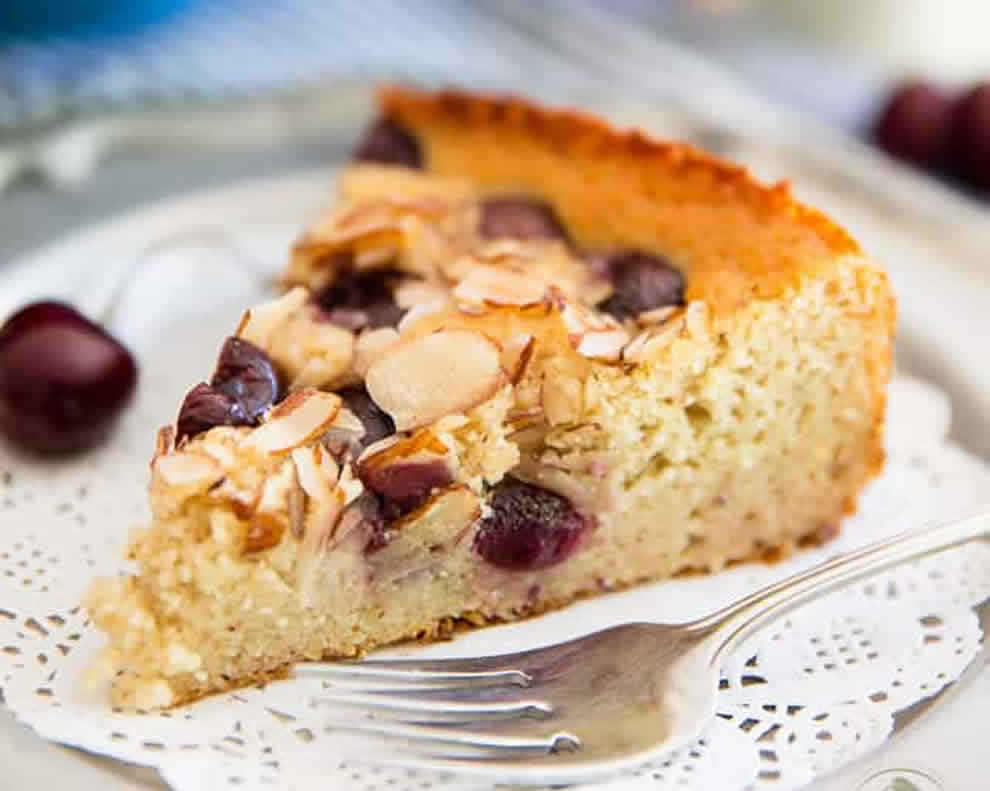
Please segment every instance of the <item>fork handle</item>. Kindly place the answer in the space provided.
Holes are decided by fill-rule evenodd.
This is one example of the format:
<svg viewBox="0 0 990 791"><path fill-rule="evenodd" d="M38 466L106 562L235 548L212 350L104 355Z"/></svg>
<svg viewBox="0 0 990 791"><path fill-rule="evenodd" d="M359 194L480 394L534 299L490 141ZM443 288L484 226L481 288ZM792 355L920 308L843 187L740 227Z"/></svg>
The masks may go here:
<svg viewBox="0 0 990 791"><path fill-rule="evenodd" d="M712 643L712 664L719 664L724 657L753 633L798 607L827 593L891 567L977 539L990 539L990 512L984 512L965 519L929 529L907 532L843 554L756 592L729 606L691 624L693 628L708 633Z"/></svg>

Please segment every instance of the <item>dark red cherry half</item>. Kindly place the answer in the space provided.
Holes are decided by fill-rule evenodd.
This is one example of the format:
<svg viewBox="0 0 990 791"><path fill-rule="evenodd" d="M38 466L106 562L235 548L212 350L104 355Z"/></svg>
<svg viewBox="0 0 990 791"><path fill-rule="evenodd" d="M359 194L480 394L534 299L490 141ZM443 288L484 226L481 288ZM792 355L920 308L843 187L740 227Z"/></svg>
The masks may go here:
<svg viewBox="0 0 990 791"><path fill-rule="evenodd" d="M133 394L137 378L137 365L131 353L105 330L68 305L53 301L41 301L26 306L9 318L0 330L0 431L20 446L40 453L64 453L86 449L105 439L116 419Z"/></svg>

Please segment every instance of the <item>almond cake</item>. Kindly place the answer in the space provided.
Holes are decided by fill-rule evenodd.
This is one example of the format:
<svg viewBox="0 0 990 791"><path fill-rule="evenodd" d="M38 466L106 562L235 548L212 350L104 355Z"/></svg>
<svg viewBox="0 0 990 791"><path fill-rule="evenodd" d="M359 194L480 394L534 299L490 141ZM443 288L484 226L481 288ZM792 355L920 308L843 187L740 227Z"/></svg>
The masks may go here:
<svg viewBox="0 0 990 791"><path fill-rule="evenodd" d="M285 673L295 661L354 656L395 640L443 637L456 623L481 624L531 615L588 595L690 571L708 572L833 536L866 482L882 468L885 396L891 365L894 306L886 277L839 226L791 198L787 185L761 186L740 169L683 145L660 142L575 112L544 109L520 100L392 88L381 93L381 112L338 179L336 202L292 249L281 297L250 309L221 349L213 378L190 389L174 425L160 430L151 469L152 525L134 538L129 553L136 573L95 583L86 606L110 641L94 672L112 679L115 702L139 708L165 707Z"/></svg>

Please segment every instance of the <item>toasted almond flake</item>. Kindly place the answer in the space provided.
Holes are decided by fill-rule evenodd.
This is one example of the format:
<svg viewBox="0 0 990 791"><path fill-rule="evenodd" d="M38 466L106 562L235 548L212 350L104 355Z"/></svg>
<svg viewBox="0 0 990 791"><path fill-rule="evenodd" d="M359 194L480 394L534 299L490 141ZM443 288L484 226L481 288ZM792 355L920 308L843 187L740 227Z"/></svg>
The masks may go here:
<svg viewBox="0 0 990 791"><path fill-rule="evenodd" d="M293 393L269 413L265 422L251 433L241 445L268 454L274 454L286 452L309 441L325 431L332 423L340 407L341 401L337 395L313 389L304 389Z"/></svg>
<svg viewBox="0 0 990 791"><path fill-rule="evenodd" d="M651 331L647 329L642 331L638 334L623 348L622 355L622 360L633 361L638 359L647 342L652 336Z"/></svg>
<svg viewBox="0 0 990 791"><path fill-rule="evenodd" d="M313 445L312 447L298 448L292 451L292 461L296 468L296 475L299 480L299 484L308 496L316 500L327 497L337 484L337 479L340 474L340 469L334 459L322 445Z"/></svg>
<svg viewBox="0 0 990 791"><path fill-rule="evenodd" d="M295 482L295 465L287 460L274 473L267 476L262 485L261 493L255 506L257 512L277 513L287 511L287 497Z"/></svg>
<svg viewBox="0 0 990 791"><path fill-rule="evenodd" d="M245 313L235 334L239 337L263 349L267 348L271 334L303 306L309 299L308 289L298 286L291 289L281 297L251 308Z"/></svg>
<svg viewBox="0 0 990 791"><path fill-rule="evenodd" d="M398 257L399 251L399 247L392 245L386 245L378 247L365 249L357 251L354 256L353 263L356 270L368 270L382 267L394 261Z"/></svg>
<svg viewBox="0 0 990 791"><path fill-rule="evenodd" d="M546 419L552 425L556 425L575 422L580 419L583 409L584 401L582 384L580 380L551 372L543 379L541 391L541 402Z"/></svg>
<svg viewBox="0 0 990 791"><path fill-rule="evenodd" d="M515 385L520 382L533 356L535 349L535 337L527 333L522 333L505 342L503 354L503 365L508 373L510 382Z"/></svg>
<svg viewBox="0 0 990 791"><path fill-rule="evenodd" d="M174 448L175 428L171 424L160 428L157 433L154 455L155 458L168 454Z"/></svg>
<svg viewBox="0 0 990 791"><path fill-rule="evenodd" d="M630 362L639 362L651 357L656 350L667 345L674 340L684 331L685 323L682 316L681 318L648 328L641 333L623 349L622 360Z"/></svg>
<svg viewBox="0 0 990 791"><path fill-rule="evenodd" d="M302 447L294 449L291 454L299 484L307 496L316 500L325 499L330 497L337 483L339 475L339 468L336 462L328 452L320 445L315 445L310 447Z"/></svg>
<svg viewBox="0 0 990 791"><path fill-rule="evenodd" d="M532 254L532 251L525 245L518 240L505 238L507 239L499 239L483 244L478 251L478 256L489 259L495 259L505 257L525 257L527 253Z"/></svg>
<svg viewBox="0 0 990 791"><path fill-rule="evenodd" d="M347 504L351 503L364 492L364 487L360 479L356 477L353 467L347 463L341 470L336 490L343 493L343 502Z"/></svg>
<svg viewBox="0 0 990 791"><path fill-rule="evenodd" d="M225 469L230 469L235 465L236 459L236 452L233 446L224 442L221 437L212 437L213 432L209 432L196 444L195 448L197 452L202 453L214 459Z"/></svg>
<svg viewBox="0 0 990 791"><path fill-rule="evenodd" d="M430 429L421 429L386 446L376 448L373 453L363 453L358 462L358 470L378 469L398 463L429 462L451 458L453 449ZM380 446L381 442L374 445Z"/></svg>
<svg viewBox="0 0 990 791"><path fill-rule="evenodd" d="M393 434L371 444L366 447L357 460L357 463L360 465L364 459L382 452L387 448L402 441L403 437Z"/></svg>
<svg viewBox="0 0 990 791"><path fill-rule="evenodd" d="M460 302L500 305L523 305L539 303L543 299L547 285L541 278L523 274L501 267L478 264L468 270L458 285L454 288L453 295Z"/></svg>
<svg viewBox="0 0 990 791"><path fill-rule="evenodd" d="M660 324L664 322L682 309L680 306L672 305L668 305L640 313L635 319L638 324L645 326Z"/></svg>
<svg viewBox="0 0 990 791"><path fill-rule="evenodd" d="M424 317L444 312L449 306L449 302L438 300L432 302L419 304L408 310L399 321L397 328L400 334L405 332L411 327Z"/></svg>
<svg viewBox="0 0 990 791"><path fill-rule="evenodd" d="M205 488L211 485L223 477L223 469L217 461L206 455L197 452L179 451L158 457L153 463L153 471L166 485L179 487L192 486L199 488Z"/></svg>
<svg viewBox="0 0 990 791"><path fill-rule="evenodd" d="M357 336L352 365L354 372L363 379L372 363L385 354L399 339L399 332L390 327L383 327L364 332Z"/></svg>
<svg viewBox="0 0 990 791"><path fill-rule="evenodd" d="M295 477L294 484L288 495L288 516L290 533L295 539L299 540L304 536L307 495L299 483L298 474Z"/></svg>
<svg viewBox="0 0 990 791"><path fill-rule="evenodd" d="M407 279L399 284L393 294L396 303L400 308L408 309L420 304L436 301L448 301L448 290L436 283L421 280Z"/></svg>
<svg viewBox="0 0 990 791"><path fill-rule="evenodd" d="M579 339L576 345L576 349L583 357L608 360L618 360L621 356L623 348L629 341L628 333L622 329L614 329L585 332Z"/></svg>
<svg viewBox="0 0 990 791"><path fill-rule="evenodd" d="M463 414L453 414L442 417L432 425L432 429L437 433L457 431L456 430L466 425L470 422L470 418Z"/></svg>
<svg viewBox="0 0 990 791"><path fill-rule="evenodd" d="M412 339L391 349L367 370L366 386L373 400L392 417L398 431L404 431L430 423L448 414L463 412L491 397L499 387L503 379L500 363L500 348L487 336L468 330L453 329L439 331Z"/></svg>
<svg viewBox="0 0 990 791"><path fill-rule="evenodd" d="M355 433L360 436L364 435L365 429L364 425L360 420L349 408L341 406L330 425L335 428Z"/></svg>

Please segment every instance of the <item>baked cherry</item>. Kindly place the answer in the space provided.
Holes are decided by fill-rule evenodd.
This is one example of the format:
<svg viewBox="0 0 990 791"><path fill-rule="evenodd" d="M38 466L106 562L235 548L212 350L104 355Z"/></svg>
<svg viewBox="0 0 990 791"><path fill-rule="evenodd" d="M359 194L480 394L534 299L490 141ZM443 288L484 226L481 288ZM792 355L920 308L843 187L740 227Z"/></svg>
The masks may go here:
<svg viewBox="0 0 990 791"><path fill-rule="evenodd" d="M191 437L220 425L246 425L251 423L242 405L230 395L219 391L205 383L200 383L187 393L180 408L177 420L176 432L179 439Z"/></svg>
<svg viewBox="0 0 990 791"><path fill-rule="evenodd" d="M493 489L489 503L492 512L481 520L474 544L476 551L488 562L501 568L512 570L537 570L559 563L568 557L579 547L583 535L594 524L592 520L578 512L567 498L538 486L507 477Z"/></svg>
<svg viewBox="0 0 990 791"><path fill-rule="evenodd" d="M454 481L449 468L442 460L423 463L414 462L386 465L378 467L363 467L360 472L361 481L366 487L382 497L387 506L386 510L391 510L400 516L414 510L427 501L434 489L450 485Z"/></svg>
<svg viewBox="0 0 990 791"><path fill-rule="evenodd" d="M137 381L137 365L131 353L105 330L68 305L52 301L42 301L27 306L10 317L0 330L0 429L12 440L30 450L46 453L61 453L83 450L105 439L117 417L132 396Z"/></svg>
<svg viewBox="0 0 990 791"><path fill-rule="evenodd" d="M479 229L482 236L488 239L510 238L519 240L554 239L567 240L567 235L562 224L551 207L543 202L523 197L497 197L485 200L481 208L481 216Z"/></svg>
<svg viewBox="0 0 990 791"><path fill-rule="evenodd" d="M395 433L395 425L391 417L374 402L363 385L359 385L340 389L337 393L349 410L355 414L362 424L365 432L360 441L363 448Z"/></svg>
<svg viewBox="0 0 990 791"><path fill-rule="evenodd" d="M214 389L238 402L248 420L255 421L268 409L282 398L283 389L275 365L264 351L248 341L232 336L225 341L218 358L217 367L210 384Z"/></svg>
<svg viewBox="0 0 990 791"><path fill-rule="evenodd" d="M951 113L951 103L948 97L933 84L923 81L910 81L896 89L876 121L872 131L873 138L878 145L892 155L910 163L923 167L937 167L945 161L948 148Z"/></svg>
<svg viewBox="0 0 990 791"><path fill-rule="evenodd" d="M382 118L375 122L367 129L354 154L355 160L402 166L418 169L423 165L422 154L418 141L411 133L394 120Z"/></svg>
<svg viewBox="0 0 990 791"><path fill-rule="evenodd" d="M402 276L394 270L372 270L359 273L346 273L340 276L328 287L316 296L316 300L324 312L328 321L351 330L356 330L366 327L374 328L397 325L404 312L396 303L388 282Z"/></svg>
<svg viewBox="0 0 990 791"><path fill-rule="evenodd" d="M209 384L201 383L188 392L181 406L177 420L177 435L179 439L194 436L218 425L256 425L265 411L282 399L284 391L277 369L264 350L241 338L229 337L222 347L215 372Z"/></svg>
<svg viewBox="0 0 990 791"><path fill-rule="evenodd" d="M614 293L598 305L599 309L621 320L634 317L642 312L666 306L684 305L684 278L680 271L662 258L640 252L624 252L609 257L605 260L604 267L613 284Z"/></svg>
<svg viewBox="0 0 990 791"><path fill-rule="evenodd" d="M984 82L976 85L959 98L953 108L951 121L950 140L952 164L959 176L970 184L986 189L990 189L990 82Z"/></svg>

